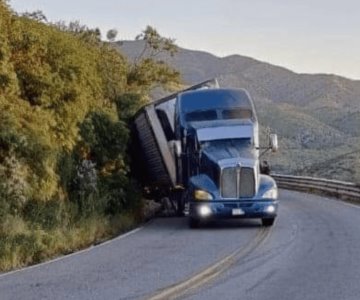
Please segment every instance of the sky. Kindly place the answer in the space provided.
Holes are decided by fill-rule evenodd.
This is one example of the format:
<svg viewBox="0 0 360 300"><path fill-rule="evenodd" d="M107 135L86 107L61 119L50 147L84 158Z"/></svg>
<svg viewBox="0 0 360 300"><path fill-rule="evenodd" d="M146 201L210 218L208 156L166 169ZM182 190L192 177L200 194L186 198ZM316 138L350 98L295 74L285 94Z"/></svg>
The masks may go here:
<svg viewBox="0 0 360 300"><path fill-rule="evenodd" d="M41 10L50 21L73 21L77 20L91 28L99 27L104 37L109 29L117 28L119 40L131 40L149 25L154 26L162 36L174 38L178 46L189 49L206 51L221 57L234 54L243 55L284 67L299 73L330 73L360 80L360 0L187 0L60 0L10 0L10 6L18 12Z"/></svg>

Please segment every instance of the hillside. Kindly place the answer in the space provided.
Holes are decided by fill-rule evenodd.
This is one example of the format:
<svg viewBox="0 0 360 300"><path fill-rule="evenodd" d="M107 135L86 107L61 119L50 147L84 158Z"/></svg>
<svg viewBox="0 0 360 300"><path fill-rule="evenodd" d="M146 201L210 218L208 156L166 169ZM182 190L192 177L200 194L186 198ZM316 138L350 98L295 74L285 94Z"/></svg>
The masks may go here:
<svg viewBox="0 0 360 300"><path fill-rule="evenodd" d="M298 74L286 69L239 55L233 55L221 58L205 52L189 50L180 48L177 54L173 57L163 55L158 58L179 70L185 83L192 84L214 77L218 78L221 86L246 88L251 94L257 108L260 122L264 128L269 127L275 132L279 134L281 149L279 154L268 158L272 163L274 171L285 173L312 175L329 178L360 182L360 105L360 82L333 75L315 74ZM139 41L125 41L117 44L118 49L132 60L138 57L143 49L143 44Z"/></svg>

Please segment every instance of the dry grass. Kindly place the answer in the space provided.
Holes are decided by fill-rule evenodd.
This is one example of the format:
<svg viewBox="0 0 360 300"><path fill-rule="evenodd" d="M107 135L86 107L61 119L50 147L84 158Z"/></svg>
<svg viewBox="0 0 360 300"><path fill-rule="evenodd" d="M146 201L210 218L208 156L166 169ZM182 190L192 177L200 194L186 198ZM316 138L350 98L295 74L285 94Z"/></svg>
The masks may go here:
<svg viewBox="0 0 360 300"><path fill-rule="evenodd" d="M69 227L62 227L50 230L46 230L39 228L30 228L31 224L24 222L21 218L9 216L1 225L0 234L0 271L7 271L38 263L51 258L61 255L71 253L76 251L101 242L133 228L136 223L135 218L129 214L125 214L110 217L98 216L92 216L82 220Z"/></svg>

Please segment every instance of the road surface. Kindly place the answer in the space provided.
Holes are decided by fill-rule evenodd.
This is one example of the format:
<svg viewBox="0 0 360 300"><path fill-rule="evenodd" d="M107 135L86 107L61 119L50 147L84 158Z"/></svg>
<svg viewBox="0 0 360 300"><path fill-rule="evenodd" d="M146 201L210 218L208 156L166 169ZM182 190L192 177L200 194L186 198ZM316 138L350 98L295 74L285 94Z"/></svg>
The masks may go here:
<svg viewBox="0 0 360 300"><path fill-rule="evenodd" d="M327 198L295 192L281 190L279 216L274 226L268 230L260 226L259 220L229 220L213 223L200 229L188 230L186 218L162 218L156 219L130 234L79 253L62 258L55 261L15 272L0 275L0 299L85 299L200 299L282 299L303 300L360 299L360 207Z"/></svg>

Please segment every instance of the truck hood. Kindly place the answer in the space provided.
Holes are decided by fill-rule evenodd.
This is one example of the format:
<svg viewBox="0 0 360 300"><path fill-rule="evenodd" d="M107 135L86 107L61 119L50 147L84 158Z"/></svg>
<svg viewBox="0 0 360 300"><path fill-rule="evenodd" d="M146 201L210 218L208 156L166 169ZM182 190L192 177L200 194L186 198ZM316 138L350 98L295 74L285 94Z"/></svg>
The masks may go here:
<svg viewBox="0 0 360 300"><path fill-rule="evenodd" d="M202 151L202 156L204 156L204 160L209 160L212 162L217 164L222 167L229 165L235 165L239 163L251 167L255 165L257 160L257 155L256 150L252 147L245 147L241 148L225 144L219 145L210 146Z"/></svg>
<svg viewBox="0 0 360 300"><path fill-rule="evenodd" d="M212 127L206 126L193 127L192 130L196 131L197 139L201 146L202 154L207 156L211 160L215 162L231 163L232 160L239 161L239 159L248 160L256 160L258 152L255 148L254 139L255 130L252 122L244 122L241 124L218 124Z"/></svg>
<svg viewBox="0 0 360 300"><path fill-rule="evenodd" d="M220 174L222 174L222 170L227 168L231 168L239 166L253 169L256 177L258 173L258 162L257 155L256 151L253 146L239 148L234 146L223 144L225 145L217 145L208 147L201 151L200 173L206 174L214 183L216 185L220 188ZM258 188L256 183L255 188L256 192ZM254 181L258 182L258 178Z"/></svg>

